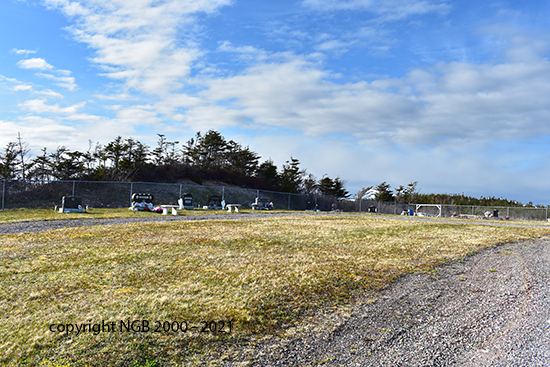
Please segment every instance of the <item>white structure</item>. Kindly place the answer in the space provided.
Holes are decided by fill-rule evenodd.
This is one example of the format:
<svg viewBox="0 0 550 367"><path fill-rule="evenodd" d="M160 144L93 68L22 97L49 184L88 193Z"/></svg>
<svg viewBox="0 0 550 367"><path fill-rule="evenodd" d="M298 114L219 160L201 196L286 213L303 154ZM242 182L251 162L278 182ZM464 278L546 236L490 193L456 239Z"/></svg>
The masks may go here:
<svg viewBox="0 0 550 367"><path fill-rule="evenodd" d="M441 217L442 211L442 205L438 204L416 204L416 215L419 216L434 216ZM433 207L437 208L438 212L438 214L436 215L427 214L423 213L420 213L419 210L422 207Z"/></svg>

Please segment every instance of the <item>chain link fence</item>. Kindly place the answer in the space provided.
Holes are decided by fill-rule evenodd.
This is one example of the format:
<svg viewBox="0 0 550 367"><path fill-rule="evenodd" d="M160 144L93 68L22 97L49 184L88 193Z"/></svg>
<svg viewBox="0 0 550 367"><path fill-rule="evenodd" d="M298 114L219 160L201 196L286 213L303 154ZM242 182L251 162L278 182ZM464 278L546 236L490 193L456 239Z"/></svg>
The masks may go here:
<svg viewBox="0 0 550 367"><path fill-rule="evenodd" d="M197 208L207 206L210 197L216 195L223 199L228 204L239 204L243 207L250 208L257 198L264 198L278 209L297 210L329 210L339 202L335 199L312 195L306 195L242 188L171 183L123 182L89 181L52 181L48 182L40 181L2 180L2 209L31 208L52 208L60 205L63 196L77 196L82 198L83 205L95 208L111 208L130 207L133 194L145 193L154 195L154 205L177 205L178 199L187 194L191 194L193 198L193 206Z"/></svg>
<svg viewBox="0 0 550 367"><path fill-rule="evenodd" d="M52 208L60 205L63 196L77 196L82 198L83 205L95 208L118 208L131 206L131 196L136 193L145 193L154 195L154 205L177 204L178 199L189 193L193 196L193 206L199 208L208 205L209 196L216 195L225 200L226 204L239 204L244 208L250 208L256 198L263 198L273 203L275 209L322 211L366 212L395 215L412 213L416 215L449 217L454 216L472 218L484 218L488 212L492 217L507 218L517 220L535 220L542 221L548 219L548 208L520 207L469 206L461 205L421 205L392 202L384 202L365 199L361 200L343 199L318 195L295 194L263 190L218 186L210 186L174 183L118 182L94 181L42 181L2 180L1 209L31 208Z"/></svg>

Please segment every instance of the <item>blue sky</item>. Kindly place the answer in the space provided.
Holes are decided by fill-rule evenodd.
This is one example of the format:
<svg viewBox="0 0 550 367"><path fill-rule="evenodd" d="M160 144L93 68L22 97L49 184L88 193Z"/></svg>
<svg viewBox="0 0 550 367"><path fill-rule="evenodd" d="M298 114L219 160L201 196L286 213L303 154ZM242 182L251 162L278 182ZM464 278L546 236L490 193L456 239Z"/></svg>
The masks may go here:
<svg viewBox="0 0 550 367"><path fill-rule="evenodd" d="M550 204L549 140L550 134L550 34L549 29L550 3L544 1L343 0L3 0L0 9L0 147L16 139L19 132L35 153L63 145L75 150L87 150L89 140L106 144L117 136L132 137L154 146L159 132L172 141L186 142L197 131L215 129L258 152L264 159L271 158L280 166L293 155L319 179L325 174L344 178L351 192L386 181L395 187L417 181L422 192L463 193L474 196L501 196L526 202Z"/></svg>

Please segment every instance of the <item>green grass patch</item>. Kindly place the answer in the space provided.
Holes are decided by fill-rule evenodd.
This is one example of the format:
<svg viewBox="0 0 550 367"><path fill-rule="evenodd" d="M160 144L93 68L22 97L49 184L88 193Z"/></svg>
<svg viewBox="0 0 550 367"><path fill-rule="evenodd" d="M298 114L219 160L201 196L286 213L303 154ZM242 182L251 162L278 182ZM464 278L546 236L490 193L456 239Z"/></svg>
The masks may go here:
<svg viewBox="0 0 550 367"><path fill-rule="evenodd" d="M274 333L289 325L297 325L319 308L340 303L348 303L362 291L382 288L397 277L409 272L430 270L437 265L466 256L484 247L542 236L550 233L547 229L496 227L451 223L391 220L367 216L301 216L248 219L150 223L63 229L37 233L0 236L0 318L3 330L0 336L1 363L5 365L116 366L169 366L192 365L212 354L222 354L235 343L251 336ZM156 321L187 321L189 326L216 328L231 321L231 333L188 331L135 332L119 330L120 322L138 321L137 326L142 326L145 319L153 330ZM49 330L68 325L101 324L104 330L67 333ZM104 324L116 323L116 331L105 330Z"/></svg>

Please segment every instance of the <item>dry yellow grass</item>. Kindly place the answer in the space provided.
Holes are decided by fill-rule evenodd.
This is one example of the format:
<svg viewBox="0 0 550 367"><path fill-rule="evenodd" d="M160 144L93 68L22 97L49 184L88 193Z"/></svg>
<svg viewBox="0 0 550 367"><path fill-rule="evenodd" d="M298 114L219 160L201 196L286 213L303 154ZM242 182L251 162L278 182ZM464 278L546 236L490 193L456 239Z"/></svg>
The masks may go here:
<svg viewBox="0 0 550 367"><path fill-rule="evenodd" d="M465 256L486 246L538 237L550 233L548 229L507 228L450 223L436 223L390 220L364 216L298 216L279 218L154 223L65 229L38 233L0 236L0 318L3 330L0 340L3 365L97 366L126 365L130 366L179 365L200 359L200 352L223 350L233 342L247 336L275 332L283 326L297 324L306 315L328 304L349 302L358 292L383 286L396 277L408 272L429 270L436 265ZM153 332L157 322L187 321L189 326L223 327L227 332L231 320L231 333L203 332L199 330ZM116 323L116 331L58 332L59 325L103 324ZM149 332L120 331L121 321L147 320L151 328Z"/></svg>

